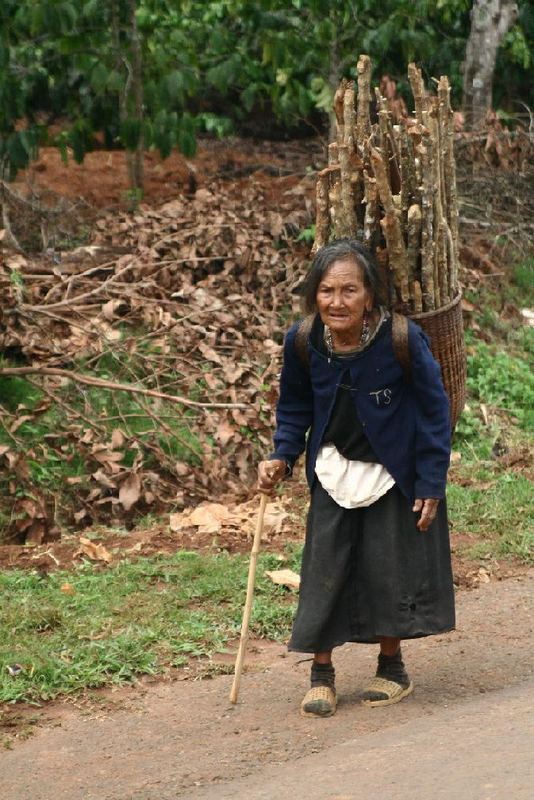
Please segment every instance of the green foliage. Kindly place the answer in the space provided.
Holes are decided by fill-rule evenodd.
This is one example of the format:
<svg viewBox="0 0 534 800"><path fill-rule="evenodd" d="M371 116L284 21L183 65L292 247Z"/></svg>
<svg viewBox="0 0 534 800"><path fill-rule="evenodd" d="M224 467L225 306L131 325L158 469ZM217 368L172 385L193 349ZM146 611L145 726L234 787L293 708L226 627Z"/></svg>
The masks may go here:
<svg viewBox="0 0 534 800"><path fill-rule="evenodd" d="M508 412L517 419L521 427L534 429L534 373L526 361L515 357L494 346L479 342L468 357L468 378L467 385L472 397L479 401Z"/></svg>
<svg viewBox="0 0 534 800"><path fill-rule="evenodd" d="M297 238L297 241L302 241L306 243L311 245L315 238L315 224L312 224L310 227L306 228L300 232Z"/></svg>
<svg viewBox="0 0 534 800"><path fill-rule="evenodd" d="M243 125L250 115L258 116L261 133L278 122L291 130L306 121L315 125L330 108L334 89L341 76L354 77L358 53L367 51L373 60L376 77L388 72L407 98L406 65L411 59L420 63L428 80L445 73L450 76L456 103L460 97L462 81L461 67L470 23L470 0L385 0L380 5L370 0L262 0L253 4L244 0L210 0L198 4L185 0L137 0L136 23L140 38L142 65L143 119L138 116L131 88L134 53L129 5L121 0L104 3L95 1L4 0L0 9L0 164L9 179L33 157L45 134L47 120L69 119L69 129L56 139L65 157L70 146L77 161L93 146L95 133L102 131L107 146L121 146L134 150L142 135L145 148L157 148L164 157L174 146L192 156L198 129L222 136ZM519 99L532 106L532 92L529 75L534 37L534 12L527 0L521 1L517 25L509 32L499 56L495 90L496 102L509 112L525 111L517 105Z"/></svg>
<svg viewBox="0 0 534 800"><path fill-rule="evenodd" d="M188 657L205 657L221 651L238 634L246 589L248 559L244 556L214 555L180 552L170 557L154 557L130 563L126 560L104 571L95 571L92 565L84 564L73 572L57 572L43 578L34 573L8 572L0 574L0 589L3 599L0 617L0 702L26 701L33 702L86 688L129 682L141 673L154 674L184 663ZM293 610L287 591L262 577L273 559L261 554L258 567L258 593L251 625L252 635L267 635L278 640L287 635ZM10 676L5 666L20 663L24 669L15 677ZM73 594L60 591L65 582L73 586Z"/></svg>
<svg viewBox="0 0 534 800"><path fill-rule="evenodd" d="M526 262L522 262L515 265L513 271L513 282L522 293L521 299L528 305L529 303L534 302L534 260L527 260Z"/></svg>

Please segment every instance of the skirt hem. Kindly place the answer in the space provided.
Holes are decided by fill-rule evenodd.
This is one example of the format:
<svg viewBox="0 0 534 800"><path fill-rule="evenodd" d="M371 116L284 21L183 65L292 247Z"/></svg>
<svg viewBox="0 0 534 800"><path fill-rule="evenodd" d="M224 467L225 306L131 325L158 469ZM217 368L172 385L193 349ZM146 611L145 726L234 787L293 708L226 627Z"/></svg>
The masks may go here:
<svg viewBox="0 0 534 800"><path fill-rule="evenodd" d="M413 639L423 638L436 635L441 635L455 631L457 629L453 626L444 628L439 630L427 632L420 632L413 634L404 635L378 634L374 637L354 637L338 641L334 643L326 645L321 645L315 648L305 647L298 647L290 642L287 646L289 652L315 653L328 651L348 643L371 644L378 644L380 638L385 637L398 638L403 641Z"/></svg>

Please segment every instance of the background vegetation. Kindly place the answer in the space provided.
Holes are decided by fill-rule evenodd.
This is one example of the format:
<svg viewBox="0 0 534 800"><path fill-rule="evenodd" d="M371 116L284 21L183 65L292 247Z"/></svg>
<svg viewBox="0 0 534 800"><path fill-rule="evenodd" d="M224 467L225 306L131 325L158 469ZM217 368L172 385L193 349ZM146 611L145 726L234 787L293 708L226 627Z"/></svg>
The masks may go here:
<svg viewBox="0 0 534 800"><path fill-rule="evenodd" d="M335 88L342 76L355 77L357 53L366 52L371 56L377 77L389 73L407 99L406 64L415 59L428 79L447 73L451 81L455 106L459 105L462 82L462 63L470 27L470 0L332 0L207 0L201 3L177 0L4 0L0 9L0 154L3 176L11 177L34 156L38 143L50 140L63 149L70 147L77 161L102 140L106 147L155 148L165 156L177 145L186 155L194 154L196 133L256 133L288 137L324 128ZM500 49L494 88L495 105L506 117L524 113L534 98L530 74L534 41L534 10L529 0L519 0L519 16Z"/></svg>

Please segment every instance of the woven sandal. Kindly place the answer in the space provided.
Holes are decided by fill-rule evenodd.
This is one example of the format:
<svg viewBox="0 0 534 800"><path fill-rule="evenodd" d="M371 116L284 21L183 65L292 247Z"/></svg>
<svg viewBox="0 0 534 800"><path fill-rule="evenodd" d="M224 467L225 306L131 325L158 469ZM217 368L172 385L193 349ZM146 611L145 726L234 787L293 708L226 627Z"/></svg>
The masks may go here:
<svg viewBox="0 0 534 800"><path fill-rule="evenodd" d="M413 692L413 683L411 682L405 688L400 683L380 677L374 676L364 690L361 702L365 705L373 707L385 706L397 703ZM365 697L366 693L379 694L385 695L383 699L370 699Z"/></svg>
<svg viewBox="0 0 534 800"><path fill-rule="evenodd" d="M324 717L334 715L337 703L335 690L327 686L317 686L308 690L301 704L301 715L305 716Z"/></svg>

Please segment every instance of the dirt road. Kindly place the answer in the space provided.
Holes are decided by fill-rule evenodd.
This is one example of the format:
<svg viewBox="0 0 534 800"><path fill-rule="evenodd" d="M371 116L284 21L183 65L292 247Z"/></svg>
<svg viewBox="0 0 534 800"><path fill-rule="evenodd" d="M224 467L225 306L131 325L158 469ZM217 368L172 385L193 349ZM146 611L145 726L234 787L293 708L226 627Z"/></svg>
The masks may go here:
<svg viewBox="0 0 534 800"><path fill-rule="evenodd" d="M506 755L505 744L526 763L523 780L530 761L517 746L526 739L521 727L526 718L527 701L532 704L534 673L534 571L520 578L485 585L458 595L458 628L453 634L406 643L404 653L417 690L411 698L388 709L366 709L358 703L358 692L374 667L376 647L348 645L338 651L336 661L340 702L337 716L323 721L299 717L298 706L310 666L293 653L286 657L283 649L265 648L265 667L244 676L239 704L232 708L227 701L231 678L225 675L208 681L159 684L133 694L133 707L108 715L70 710L58 723L40 728L35 736L0 755L0 797L21 800L208 800L212 798L324 798L341 800L372 799L373 794L348 792L349 780L330 791L320 787L318 776L343 756L356 772L365 763L365 753L392 779L391 767L403 741L412 741L420 751L421 776L428 775L426 794L403 794L402 782L391 794L391 783L382 786L364 776L380 796L385 792L394 800L432 797L480 800L527 799L520 786L517 794L510 793L506 761L495 767ZM488 779L476 792L461 794L461 778L483 773L483 765L473 749L478 739L485 753L494 752L496 757L487 761ZM436 789L448 774L441 763L449 752L457 780L448 795L429 792L434 771ZM298 759L303 768L308 765L311 788L300 783Z"/></svg>
<svg viewBox="0 0 534 800"><path fill-rule="evenodd" d="M227 798L246 798L250 800L294 800L301 797L307 800L372 800L386 795L389 800L533 800L534 760L532 756L532 744L534 740L534 680L526 684L484 695L405 724L355 738L317 754L276 767L268 767L252 776L218 786L203 787L190 793L191 800L223 800ZM153 796L140 794L137 798Z"/></svg>

